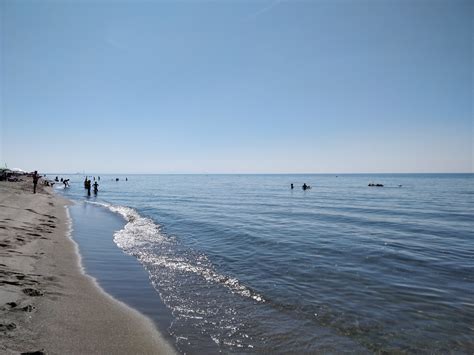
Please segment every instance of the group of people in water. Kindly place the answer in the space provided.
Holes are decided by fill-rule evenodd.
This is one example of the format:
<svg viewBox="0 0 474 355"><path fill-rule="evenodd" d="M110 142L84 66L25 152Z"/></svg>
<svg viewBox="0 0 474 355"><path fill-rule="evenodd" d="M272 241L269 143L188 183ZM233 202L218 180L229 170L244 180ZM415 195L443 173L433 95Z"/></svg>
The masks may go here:
<svg viewBox="0 0 474 355"><path fill-rule="evenodd" d="M303 191L304 190L311 189L311 186L306 184L305 182L302 186ZM290 188L293 189L294 189L294 185L295 184L291 183Z"/></svg>
<svg viewBox="0 0 474 355"><path fill-rule="evenodd" d="M368 186L371 187L384 187L384 185L379 183L369 183ZM302 185L302 189L304 190L311 189L311 186L305 183ZM294 185L292 182L289 188L294 189ZM402 185L398 185L398 187L402 187Z"/></svg>
<svg viewBox="0 0 474 355"><path fill-rule="evenodd" d="M91 194L91 187L93 187L93 191L96 196L97 194L99 185L94 176L93 179L94 183L92 184L91 180L86 176L84 182L84 187L87 191L88 196L92 195ZM33 174L34 193L36 193L36 188L38 181L41 176L36 170ZM64 184L64 188L69 187L69 179L59 179L57 175L54 181L58 182L60 181ZM368 186L371 187L384 187L384 185L379 183L369 183ZM312 188L311 186L305 183L301 186L304 191ZM291 182L290 188L293 190L295 185ZM115 181L119 181L119 178L116 178ZM96 179L100 181L100 176ZM124 180L128 181L128 177ZM402 187L402 185L398 185L398 187ZM53 183L52 182L51 187Z"/></svg>
<svg viewBox="0 0 474 355"><path fill-rule="evenodd" d="M59 179L57 175L55 178L56 183L57 182L59 182L59 181L63 183L64 184L64 188L66 188L70 186L69 183L70 179L62 179L64 178Z"/></svg>
<svg viewBox="0 0 474 355"><path fill-rule="evenodd" d="M46 179L46 175L43 176L39 175L37 171L33 171L35 173L31 174L33 181L33 193L36 193L37 187L38 181L39 183L40 178L45 177L42 183L46 186L53 186L56 182L60 182L64 184L64 188L70 187L69 183L70 179L63 179L62 177L56 176L54 180L55 181ZM100 176L96 177L92 177L93 179L93 183L86 175L84 182L84 187L87 192L87 196L91 196L91 189L93 189L94 195L97 195L99 186L98 182L101 178ZM111 180L115 180L117 182L121 179L115 178ZM126 176L125 181L128 181L128 178Z"/></svg>
<svg viewBox="0 0 474 355"><path fill-rule="evenodd" d="M84 187L87 191L89 197L91 194L91 184L93 187L93 191L96 196L97 194L99 185L95 177L93 177L94 183L92 184L91 180L86 176L84 183ZM100 180L100 176L99 175L98 180Z"/></svg>
<svg viewBox="0 0 474 355"><path fill-rule="evenodd" d="M91 189L93 189L94 196L95 195L97 195L99 186L98 181L100 181L100 176L96 177L91 177L93 178L93 182L88 178L90 177L86 176L84 182L84 188L87 192L87 196L91 196ZM70 186L69 185L69 180L71 179L66 179L60 178L56 175L55 180L56 182L60 182L59 181L63 183L65 188ZM35 176L34 174L34 190L36 190L36 185L35 181L36 181L40 178L38 177L35 179L36 174ZM111 179L119 182L119 178L114 178L116 179ZM128 178L125 178L126 181L128 181Z"/></svg>

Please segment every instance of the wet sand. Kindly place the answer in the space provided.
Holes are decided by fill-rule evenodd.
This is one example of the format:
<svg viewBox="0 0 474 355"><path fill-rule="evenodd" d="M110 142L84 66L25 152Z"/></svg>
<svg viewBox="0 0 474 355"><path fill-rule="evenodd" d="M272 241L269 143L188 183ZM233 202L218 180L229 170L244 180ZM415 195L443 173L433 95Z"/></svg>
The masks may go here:
<svg viewBox="0 0 474 355"><path fill-rule="evenodd" d="M163 354L174 353L173 349L163 338L149 319L108 295L88 276L83 273L76 245L70 238L70 221L65 207L69 202L54 194L51 188L38 185L37 194L32 194L31 178L23 182L0 182L0 353L42 352L48 354L95 354L104 353L127 354Z"/></svg>

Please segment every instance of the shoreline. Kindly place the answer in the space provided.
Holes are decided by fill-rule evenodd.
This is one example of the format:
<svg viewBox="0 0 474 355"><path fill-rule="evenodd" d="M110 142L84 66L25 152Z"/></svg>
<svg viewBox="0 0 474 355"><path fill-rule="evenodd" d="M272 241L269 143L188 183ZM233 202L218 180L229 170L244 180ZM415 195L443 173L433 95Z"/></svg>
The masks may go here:
<svg viewBox="0 0 474 355"><path fill-rule="evenodd" d="M0 254L2 258L0 265L0 352L13 354L25 352L39 352L51 354L68 353L110 353L175 354L175 350L163 337L150 319L105 292L93 277L86 274L77 242L72 239L72 222L66 206L71 202L55 194L52 189L39 184L37 194L32 193L30 179L22 182L0 182Z"/></svg>
<svg viewBox="0 0 474 355"><path fill-rule="evenodd" d="M169 344L175 344L175 339L168 332L169 327L173 320L171 312L162 301L158 295L157 291L150 282L150 275L136 257L128 254L115 243L113 236L114 232L123 230L127 222L123 216L100 205L91 204L86 201L73 199L75 204L68 206L67 210L74 226L71 237L78 249L84 273L88 275L98 287L102 289L107 295L133 309L151 320L163 337Z"/></svg>

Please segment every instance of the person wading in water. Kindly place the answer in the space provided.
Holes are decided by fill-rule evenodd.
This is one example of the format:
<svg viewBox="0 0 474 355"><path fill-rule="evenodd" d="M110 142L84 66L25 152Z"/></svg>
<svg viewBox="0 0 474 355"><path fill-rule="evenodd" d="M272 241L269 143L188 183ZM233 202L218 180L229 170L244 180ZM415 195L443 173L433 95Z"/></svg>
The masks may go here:
<svg viewBox="0 0 474 355"><path fill-rule="evenodd" d="M87 189L87 193L89 197L91 194L91 180L87 180L85 184L85 188Z"/></svg>

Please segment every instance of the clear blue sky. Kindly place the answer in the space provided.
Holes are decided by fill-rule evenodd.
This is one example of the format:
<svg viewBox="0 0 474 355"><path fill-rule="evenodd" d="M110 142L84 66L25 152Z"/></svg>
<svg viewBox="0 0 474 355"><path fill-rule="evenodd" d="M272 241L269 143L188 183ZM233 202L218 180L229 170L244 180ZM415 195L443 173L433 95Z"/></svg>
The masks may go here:
<svg viewBox="0 0 474 355"><path fill-rule="evenodd" d="M1 135L0 164L32 170L63 172L187 173L370 172L473 172L473 1L365 0L263 1L47 1L24 1L0 0L1 6Z"/></svg>

